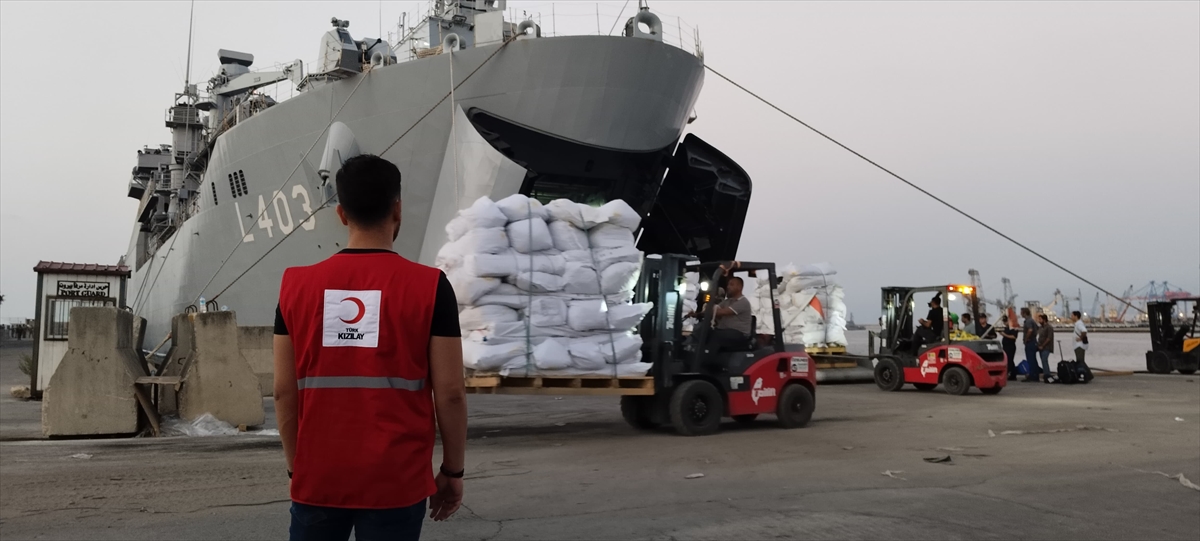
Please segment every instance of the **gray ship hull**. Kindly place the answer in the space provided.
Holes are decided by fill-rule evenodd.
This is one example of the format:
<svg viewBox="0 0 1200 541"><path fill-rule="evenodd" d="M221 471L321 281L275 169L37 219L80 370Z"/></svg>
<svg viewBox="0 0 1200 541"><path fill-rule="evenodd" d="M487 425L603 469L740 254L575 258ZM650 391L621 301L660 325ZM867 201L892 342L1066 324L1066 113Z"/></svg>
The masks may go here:
<svg viewBox="0 0 1200 541"><path fill-rule="evenodd" d="M203 296L237 312L240 325L271 325L283 269L322 260L344 247L346 232L331 205L300 223L326 199L316 172L330 122L337 121L349 128L362 153L379 154L396 164L403 174L404 222L394 248L403 256L429 264L444 239L443 229L453 212L483 194L499 199L520 190L519 182L482 183L468 177L446 186L446 164L455 167L471 153L450 143L452 123L456 130L475 130L461 124L461 111L481 110L533 130L589 146L639 152L666 148L678 141L703 83L702 59L658 41L620 37L573 36L516 40L481 67L499 45L479 47L380 68L304 92L237 124L217 139L199 189L199 208L154 255L138 263L136 228L126 259L134 270L130 287L134 312L147 319L147 337L155 343L169 332L171 318ZM451 71L456 85L476 69L481 68L423 121L418 122L451 88ZM387 150L415 122L417 127Z"/></svg>

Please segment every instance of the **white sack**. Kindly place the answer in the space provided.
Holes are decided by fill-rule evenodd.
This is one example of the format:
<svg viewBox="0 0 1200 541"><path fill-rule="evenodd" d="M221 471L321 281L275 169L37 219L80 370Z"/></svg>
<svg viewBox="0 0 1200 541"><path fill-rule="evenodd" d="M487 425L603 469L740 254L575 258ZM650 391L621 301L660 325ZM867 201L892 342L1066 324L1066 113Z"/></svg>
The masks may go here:
<svg viewBox="0 0 1200 541"><path fill-rule="evenodd" d="M558 275L563 275L565 268L565 259L562 255L556 254L525 254L513 253L517 273L540 272Z"/></svg>
<svg viewBox="0 0 1200 541"><path fill-rule="evenodd" d="M836 274L836 271L829 262L820 262L813 264L805 265L800 268L797 273L800 276L810 277L832 275Z"/></svg>
<svg viewBox="0 0 1200 541"><path fill-rule="evenodd" d="M506 218L506 222L514 222L527 219L531 216L546 220L550 215L539 200L533 199L521 194L514 194L494 203L498 209Z"/></svg>
<svg viewBox="0 0 1200 541"><path fill-rule="evenodd" d="M636 284L640 267L639 263L625 262L620 262L607 267L601 273L601 291L605 294L613 294L633 289Z"/></svg>
<svg viewBox="0 0 1200 541"><path fill-rule="evenodd" d="M801 276L793 280L799 289L818 289L831 287L837 285L836 275L827 275L823 276Z"/></svg>
<svg viewBox="0 0 1200 541"><path fill-rule="evenodd" d="M468 307L459 313L460 328L467 331L489 329L497 323L515 322L519 320L519 316L516 310L500 305L482 305Z"/></svg>
<svg viewBox="0 0 1200 541"><path fill-rule="evenodd" d="M501 283L499 279L479 277L470 274L461 269L452 269L446 273L448 280L455 292L459 304L473 305L480 298L497 288Z"/></svg>
<svg viewBox="0 0 1200 541"><path fill-rule="evenodd" d="M589 266L576 263L568 263L563 276L564 284L563 291L570 294L589 295L599 295L601 292L600 280L596 271Z"/></svg>
<svg viewBox="0 0 1200 541"><path fill-rule="evenodd" d="M566 221L553 221L548 224L549 231L554 248L563 252L591 249L588 243L588 237L586 232Z"/></svg>
<svg viewBox="0 0 1200 541"><path fill-rule="evenodd" d="M546 221L540 218L533 218L509 223L506 229L508 239L514 249L518 252L526 254L550 249L554 247Z"/></svg>
<svg viewBox="0 0 1200 541"><path fill-rule="evenodd" d="M600 224L587 231L588 240L592 249L603 248L634 247L636 243L634 236L631 230L623 227L611 224Z"/></svg>
<svg viewBox="0 0 1200 541"><path fill-rule="evenodd" d="M505 344L481 343L468 340L463 340L463 361L465 367L480 370L497 370L511 360L521 358L526 354L526 347L524 342L513 342Z"/></svg>
<svg viewBox="0 0 1200 541"><path fill-rule="evenodd" d="M488 197L481 197L469 207L460 211L457 216L447 224L446 231L450 241L456 241L473 229L502 228L508 220L496 205Z"/></svg>
<svg viewBox="0 0 1200 541"><path fill-rule="evenodd" d="M825 342L830 345L847 346L846 335L846 320L844 316L836 312L831 314L826 318L825 327Z"/></svg>
<svg viewBox="0 0 1200 541"><path fill-rule="evenodd" d="M572 366L578 369L592 371L600 370L609 364L605 362L605 357L600 351L599 345L593 342L579 342L582 338L575 338L569 340L569 349L572 360Z"/></svg>
<svg viewBox="0 0 1200 541"><path fill-rule="evenodd" d="M618 199L607 203L600 208L600 215L604 218L607 223L625 228L631 231L636 230L640 224L641 216L628 204L622 200Z"/></svg>
<svg viewBox="0 0 1200 541"><path fill-rule="evenodd" d="M527 307L530 299L528 295L503 295L492 292L477 299L474 304L482 305L495 305L502 306L514 309L523 309Z"/></svg>
<svg viewBox="0 0 1200 541"><path fill-rule="evenodd" d="M534 297L530 299L530 305L527 309L527 318L531 325L539 327L547 327L562 326L567 324L567 308L566 303L563 299L551 297Z"/></svg>
<svg viewBox="0 0 1200 541"><path fill-rule="evenodd" d="M554 370L567 368L571 366L571 357L568 349L566 345L566 340L551 338L534 347L532 353L534 364L537 368L545 370Z"/></svg>
<svg viewBox="0 0 1200 541"><path fill-rule="evenodd" d="M490 254L497 254L509 250L509 240L503 228L472 229L453 243L453 250L465 257L466 255L483 253Z"/></svg>
<svg viewBox="0 0 1200 541"><path fill-rule="evenodd" d="M521 291L514 285L506 283L501 283L493 290L488 294L493 295L514 295L523 296L526 294Z"/></svg>
<svg viewBox="0 0 1200 541"><path fill-rule="evenodd" d="M597 208L571 201L567 199L557 199L547 204L545 208L550 215L550 220L567 222L580 229L589 229L605 221Z"/></svg>
<svg viewBox="0 0 1200 541"><path fill-rule="evenodd" d="M595 268L602 269L619 262L628 262L641 263L642 254L633 244L607 248L598 248L593 250L592 253Z"/></svg>
<svg viewBox="0 0 1200 541"><path fill-rule="evenodd" d="M635 361L635 357L643 345L643 341L640 335L628 332L615 332L580 338L570 339L569 347L573 356L577 356L577 350L584 355L591 355L593 350L591 346L595 346L595 351L601 361L608 364L622 364Z"/></svg>
<svg viewBox="0 0 1200 541"><path fill-rule="evenodd" d="M469 254L463 257L462 262L463 269L467 272L476 276L485 277L505 277L516 273L517 269L515 257L510 251L499 254Z"/></svg>
<svg viewBox="0 0 1200 541"><path fill-rule="evenodd" d="M577 331L590 331L606 329L625 331L635 327L653 306L653 303L606 305L605 300L576 300L568 302L568 326Z"/></svg>
<svg viewBox="0 0 1200 541"><path fill-rule="evenodd" d="M594 268L593 255L590 250L569 250L567 251L562 251L561 255L566 263L574 263L592 268Z"/></svg>
<svg viewBox="0 0 1200 541"><path fill-rule="evenodd" d="M544 293L557 292L562 290L564 285L563 277L547 273L539 272L525 272L505 278L511 283L517 286L517 288L523 291L535 293Z"/></svg>
<svg viewBox="0 0 1200 541"><path fill-rule="evenodd" d="M435 258L434 265L440 269L446 271L460 267L463 263L463 254L459 251L459 247L453 242L448 242L440 248Z"/></svg>

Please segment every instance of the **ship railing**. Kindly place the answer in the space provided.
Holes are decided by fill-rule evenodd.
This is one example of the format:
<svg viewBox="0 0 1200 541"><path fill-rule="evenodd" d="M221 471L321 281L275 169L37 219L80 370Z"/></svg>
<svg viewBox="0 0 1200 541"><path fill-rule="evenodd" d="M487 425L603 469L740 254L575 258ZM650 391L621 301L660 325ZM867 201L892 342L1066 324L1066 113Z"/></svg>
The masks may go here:
<svg viewBox="0 0 1200 541"><path fill-rule="evenodd" d="M541 28L541 37L574 36L589 35L622 36L627 21L635 15L638 9L636 3L630 2L624 4L624 9L621 4L569 2L546 2L518 8L510 7L505 13L505 22L515 25L525 20L532 20ZM703 59L703 50L699 29L680 17L663 11L657 5L649 10L660 18L662 25L663 43L673 46ZM398 29L396 35L403 36L392 46L399 63L426 57L441 44L428 44L428 32L423 23ZM407 21L423 21L436 14L432 8L423 13L405 15Z"/></svg>

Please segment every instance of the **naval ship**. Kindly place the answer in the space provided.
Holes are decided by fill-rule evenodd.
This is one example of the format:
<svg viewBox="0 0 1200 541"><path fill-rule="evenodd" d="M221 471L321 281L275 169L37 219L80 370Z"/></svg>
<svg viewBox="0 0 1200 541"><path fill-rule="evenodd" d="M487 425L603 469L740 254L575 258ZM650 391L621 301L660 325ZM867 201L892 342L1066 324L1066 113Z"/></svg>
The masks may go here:
<svg viewBox="0 0 1200 541"><path fill-rule="evenodd" d="M310 67L297 60L274 71L252 71L253 54L220 49L220 68L203 90L186 82L164 115L172 143L139 151L127 195L140 201L124 263L132 269L129 309L146 320L146 336L155 341L168 335L172 316L190 310L236 310L239 326L271 325L283 269L318 262L343 248L347 232L335 214L334 176L344 160L367 152L396 163L402 174L403 223L394 249L406 258L430 265L446 239L445 226L455 213L483 195L496 200L518 192L545 201L560 198L599 203L619 198L631 203L644 217L638 247L649 253L690 253L706 259L734 259L751 191L750 179L738 165L685 129L695 118L694 107L704 80L703 51L664 43L661 19L643 4L616 36L575 35L544 37L534 20L507 21L505 0L436 1L429 14L392 44L381 38L353 38L347 21L332 19L332 28L320 37L318 60ZM278 102L258 89L283 81L294 82L299 93Z"/></svg>

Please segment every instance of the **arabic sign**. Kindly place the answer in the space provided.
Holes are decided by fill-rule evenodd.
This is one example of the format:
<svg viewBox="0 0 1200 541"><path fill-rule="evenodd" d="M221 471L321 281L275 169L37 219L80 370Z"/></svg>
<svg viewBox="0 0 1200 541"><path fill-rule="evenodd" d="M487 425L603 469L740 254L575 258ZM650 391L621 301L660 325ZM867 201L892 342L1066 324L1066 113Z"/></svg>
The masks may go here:
<svg viewBox="0 0 1200 541"><path fill-rule="evenodd" d="M106 282L70 281L58 280L57 285L57 295L61 297L77 297L100 298L106 298L110 297L110 290L111 284Z"/></svg>

